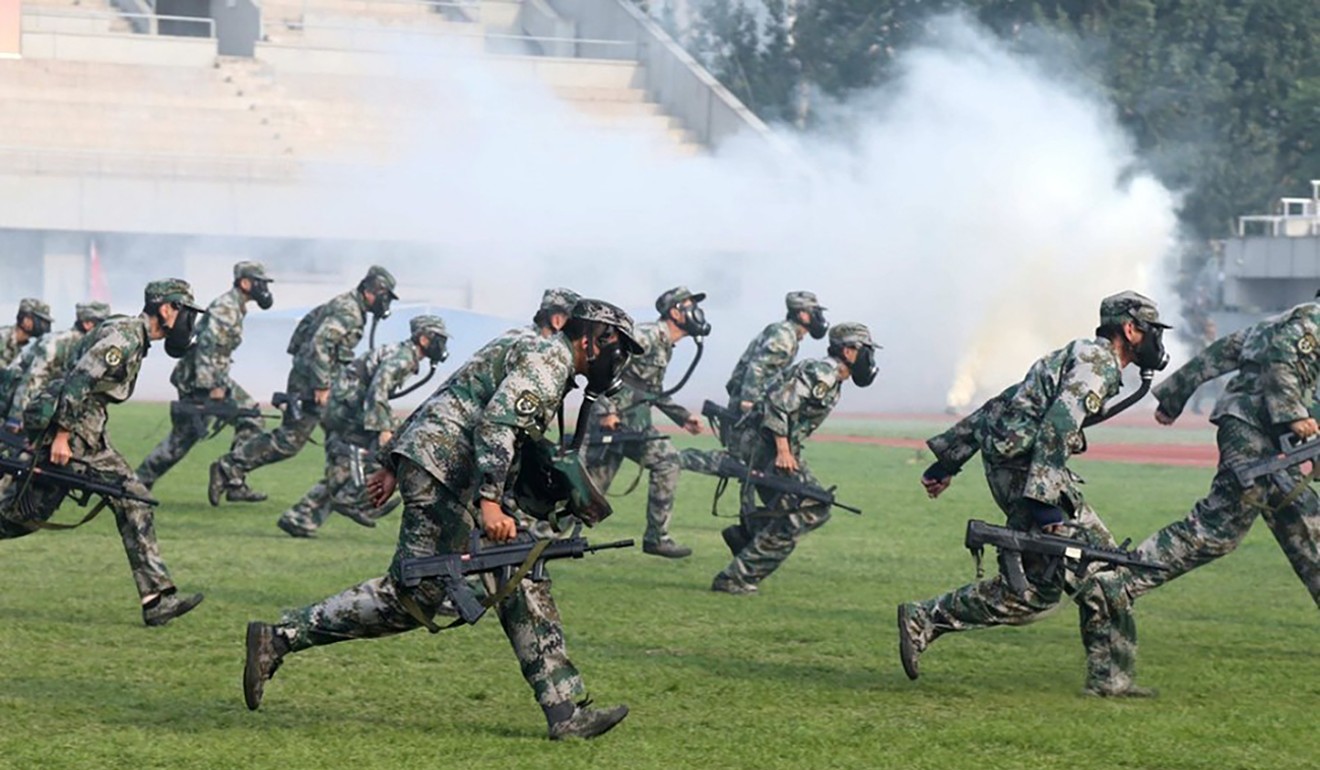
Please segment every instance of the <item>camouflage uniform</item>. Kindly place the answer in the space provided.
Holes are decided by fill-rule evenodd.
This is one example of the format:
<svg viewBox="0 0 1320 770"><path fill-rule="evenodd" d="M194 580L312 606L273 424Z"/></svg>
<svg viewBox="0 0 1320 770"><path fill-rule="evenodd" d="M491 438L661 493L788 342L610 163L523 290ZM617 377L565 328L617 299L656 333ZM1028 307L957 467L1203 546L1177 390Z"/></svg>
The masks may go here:
<svg viewBox="0 0 1320 770"><path fill-rule="evenodd" d="M636 333L645 353L629 361L623 377L623 388L611 399L602 399L598 408L600 416L618 415L621 428L645 433L649 436L661 436L652 424L651 407L657 408L678 425L686 424L691 415L690 411L668 398L656 398L664 389L664 376L673 353L674 344L663 321L637 324ZM646 528L643 543L653 547L669 540L669 528L680 471L678 453L670 439L665 437L643 442L612 444L592 453L590 465L593 478L601 489L608 489L623 460L630 459L649 472Z"/></svg>
<svg viewBox="0 0 1320 770"><path fill-rule="evenodd" d="M274 632L288 642L290 652L351 639L383 637L417 628L421 623L400 604L399 565L403 558L464 551L479 519L471 500L501 500L517 445L527 437L540 437L555 417L574 375L573 353L565 336L558 334L545 338L520 335L503 337L482 348L408 419L388 448L405 506L396 551L388 573L317 603L290 612ZM566 655L562 628L547 580L539 583L526 579L495 609L537 700L550 715L586 694L581 677ZM418 606L428 615L435 613L443 598L437 584L427 582L410 593ZM476 586L489 592L493 584Z"/></svg>
<svg viewBox="0 0 1320 770"><path fill-rule="evenodd" d="M43 336L39 333L30 334L26 340L20 341L16 338L20 330L17 325L0 327L0 367L7 367L17 359L22 349L33 338ZM52 321L50 308L46 303L34 298L25 298L20 301L18 313L20 318L24 315L34 315L48 324Z"/></svg>
<svg viewBox="0 0 1320 770"><path fill-rule="evenodd" d="M68 431L74 467L124 480L128 493L148 497L148 489L137 480L125 458L110 444L107 434L108 406L131 398L144 355L150 346L148 317L111 316L87 335L77 361L63 378L54 379L29 407L25 421L28 435L39 456L47 456L57 430ZM154 514L149 504L113 497L107 501L113 512L138 592L144 600L175 594L175 586L161 557L154 529ZM12 484L0 500L0 538L22 537L35 531L56 512L65 495L58 487L35 481L28 485ZM155 281L147 287L147 302L160 298L196 309L187 282L177 280ZM41 423L38 414L49 418L49 426Z"/></svg>
<svg viewBox="0 0 1320 770"><path fill-rule="evenodd" d="M195 345L175 365L170 379L181 401L209 400L214 389L224 389L227 398L243 409L255 409L259 405L230 375L233 353L242 343L243 325L247 310L247 298L236 284L212 302L198 325ZM137 469L137 475L148 488L182 459L194 445L208 435L208 419L197 415L171 414L172 430L144 459ZM230 451L261 434L264 422L258 417L242 417L233 422L234 433ZM263 265L253 262L240 262L234 266L235 282L243 278L270 282Z"/></svg>
<svg viewBox="0 0 1320 770"><path fill-rule="evenodd" d="M362 287L368 283L376 286L375 291L387 291L392 296L396 284L392 275L383 268L374 265L359 286L314 309L299 325L288 350L293 357L293 366L288 378L286 391L291 398L311 399L315 391L330 389L338 372L354 360L354 349L362 338L368 310ZM302 449L320 421L319 409L302 409L296 420L290 408L276 431L258 434L238 444L212 466L213 481L217 473L229 487L242 485L247 473L257 468L293 457Z"/></svg>
<svg viewBox="0 0 1320 770"><path fill-rule="evenodd" d="M728 410L734 414L742 414L742 403L756 403L764 397L766 387L795 360L806 329L796 320L786 319L768 325L749 344L735 366L725 387L728 398ZM686 448L680 454L681 469L706 474L714 474L724 452ZM795 291L786 295L786 305L790 314L795 314L799 311L823 310L813 292ZM720 426L721 430L719 438L722 443L728 443L731 426Z"/></svg>
<svg viewBox="0 0 1320 770"><path fill-rule="evenodd" d="M779 373L752 408L751 416L733 436L728 452L754 470L775 474L776 438L785 438L798 466L796 479L812 486L822 486L801 456L804 443L826 419L840 399L844 379L840 375L840 368L847 365L840 358L802 360ZM732 584L737 594L761 582L781 566L802 539L831 519L826 506L746 485L742 489L742 525L748 540L716 578L714 587ZM831 330L831 342L843 345L875 345L868 328L861 324L845 323ZM754 493L760 497L763 507L755 508Z"/></svg>
<svg viewBox="0 0 1320 770"><path fill-rule="evenodd" d="M349 516L360 523L370 524L389 510L378 512L369 503L365 487L359 486L353 477L354 453L364 478L380 468L377 459L380 432L397 430L399 422L390 407L390 394L400 388L409 377L417 373L422 354L416 341L419 334L447 336L443 321L437 316L419 316L412 319L412 336L403 342L378 348L361 356L339 374L333 388L322 425L326 433L325 453L326 457L325 476L297 503L281 517L279 528L296 537L311 537L334 511Z"/></svg>
<svg viewBox="0 0 1320 770"><path fill-rule="evenodd" d="M1097 413L1121 388L1121 365L1111 342L1104 339L1078 339L1034 362L1023 382L1010 387L945 432L926 442L946 472L955 473L977 453L981 451L988 487L1011 528L1028 531L1037 527L1034 512L1039 505L1058 507L1065 514L1061 535L1105 547L1116 548L1116 541L1080 493L1080 478L1065 466L1069 457L1086 449L1082 420ZM1079 577L1070 569L1052 569L1049 560L1023 553L1022 562L1029 589L1025 596L1016 595L1001 573L926 601L906 604L910 619L907 629L920 652L943 633L1005 625L1024 625L1053 609L1067 592L1079 607L1081 635L1087 658L1086 690L1102 694L1122 694L1133 690L1137 632L1129 603L1114 592L1104 590L1094 575L1106 565L1094 565ZM1120 313L1109 304L1102 304L1102 323Z"/></svg>
<svg viewBox="0 0 1320 770"><path fill-rule="evenodd" d="M89 321L99 323L111 314L110 307L103 301L77 304L75 325L72 329L45 334L25 349L20 357L9 366L12 376L7 387L0 389L0 406L4 406L8 425L21 426L23 412L30 400L44 389L52 379L62 376L76 359L76 354L85 336L82 324Z"/></svg>
<svg viewBox="0 0 1320 770"><path fill-rule="evenodd" d="M1249 493L1240 486L1231 468L1275 455L1279 440L1292 422L1308 418L1320 374L1320 303L1307 303L1214 342L1154 389L1161 411L1176 418L1199 386L1224 374L1236 372L1216 404L1210 419L1218 428L1219 465L1208 495L1197 503L1185 519L1170 524L1141 543L1136 552L1143 558L1169 565L1170 571L1134 570L1114 575L1133 599L1235 549L1260 514L1314 601L1320 606L1320 501L1298 467L1283 474L1289 487L1303 485L1289 500L1288 492L1272 481L1262 481Z"/></svg>

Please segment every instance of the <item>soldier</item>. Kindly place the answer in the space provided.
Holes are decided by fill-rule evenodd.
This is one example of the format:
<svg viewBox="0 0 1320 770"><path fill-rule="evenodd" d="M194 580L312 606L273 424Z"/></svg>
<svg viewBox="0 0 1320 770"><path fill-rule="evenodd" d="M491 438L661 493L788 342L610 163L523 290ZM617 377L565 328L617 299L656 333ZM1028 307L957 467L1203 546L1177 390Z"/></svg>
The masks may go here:
<svg viewBox="0 0 1320 770"><path fill-rule="evenodd" d="M545 337L561 330L567 322L572 307L581 299L580 295L570 289L559 287L545 290L539 307L533 318L533 324L528 330Z"/></svg>
<svg viewBox="0 0 1320 770"><path fill-rule="evenodd" d="M325 432L326 476L278 520L278 527L293 538L312 538L333 510L364 526L371 527L398 504L394 499L382 509L373 509L366 497L365 478L380 468L375 459L381 447L388 445L398 424L390 406L390 399L408 377L417 373L421 358L428 358L434 366L447 358L447 333L443 320L435 315L418 315L410 320L410 338L394 345L382 346L359 357L337 375L322 423Z"/></svg>
<svg viewBox="0 0 1320 770"><path fill-rule="evenodd" d="M110 306L103 302L90 302L76 304L76 321L70 329L61 332L45 334L31 345L25 348L19 358L10 364L6 373L11 375L6 386L0 392L0 404L6 416L6 428L14 432L22 431L22 413L33 396L41 392L52 379L63 375L65 371L76 359L76 353L86 334L111 315Z"/></svg>
<svg viewBox="0 0 1320 770"><path fill-rule="evenodd" d="M729 453L746 463L748 468L791 475L808 484L821 486L800 456L805 440L821 425L838 402L844 381L850 379L861 388L871 385L877 373L874 352L877 347L867 326L859 323L843 323L830 329L827 358L798 362L772 380L762 398L752 405L749 418L733 433ZM732 562L714 578L710 590L737 595L749 595L790 556L799 540L828 521L831 515L827 506L762 492L761 497L767 508L743 514L740 524L725 530L724 537L734 555ZM744 489L744 501L750 503L753 498L750 486Z"/></svg>
<svg viewBox="0 0 1320 770"><path fill-rule="evenodd" d="M630 360L622 376L622 387L616 396L601 401L599 423L602 430L611 431L621 428L644 433L652 440L610 444L601 452L593 454L590 466L594 481L603 489L608 489L624 458L630 459L649 472L647 523L643 543L644 553L670 558L682 558L691 554L691 549L675 542L669 535L675 493L680 472L679 456L671 441L653 428L651 408L656 407L693 436L702 432L699 418L664 394L664 377L676 342L691 335L699 340L709 334L710 326L699 303L707 296L703 293L694 293L681 286L665 292L656 301L659 321L637 325L637 337L644 350L643 354Z"/></svg>
<svg viewBox="0 0 1320 770"><path fill-rule="evenodd" d="M213 506L218 506L223 492L244 487L246 475L254 469L292 457L300 451L318 424L321 410L328 401L335 375L346 365L354 360L354 349L362 337L368 311L377 319L388 317L391 302L396 299L394 278L384 267L372 266L357 287L312 310L300 321L286 350L293 356L293 366L288 378L287 393L293 403L310 402L314 407L302 408L291 403L280 426L273 432L257 434L238 444L211 465L209 474L208 499Z"/></svg>
<svg viewBox="0 0 1320 770"><path fill-rule="evenodd" d="M146 497L149 491L137 480L126 460L110 443L107 436L108 404L125 402L132 395L141 364L152 341L163 340L167 355L178 359L190 347L196 315L203 312L194 301L189 285L180 279L166 279L146 285L144 310L139 317L112 316L95 328L84 341L78 358L65 377L55 379L30 403L23 422L37 458L48 457L53 465L64 466L73 461L90 473L124 480L127 492ZM149 504L113 497L109 500L141 599L143 618L147 626L158 626L190 611L203 600L201 593L181 599L161 557L154 529L154 516ZM37 476L26 483L13 483L0 499L0 538L18 538L45 527L67 492Z"/></svg>
<svg viewBox="0 0 1320 770"><path fill-rule="evenodd" d="M21 350L30 340L41 336L50 330L53 321L49 306L37 298L24 298L20 302L15 325L6 327L0 327L0 367L7 366L18 357Z"/></svg>
<svg viewBox="0 0 1320 770"><path fill-rule="evenodd" d="M801 339L809 333L813 339L823 339L830 327L815 293L795 290L785 296L787 315L785 319L768 325L747 347L735 366L726 386L729 411L735 414L747 414L763 396L766 385L795 360ZM723 452L686 448L680 454L681 469L714 475ZM727 444L732 425L720 425L719 441Z"/></svg>
<svg viewBox="0 0 1320 770"><path fill-rule="evenodd" d="M1215 341L1155 388L1157 422L1168 426L1176 420L1197 388L1222 375L1235 371L1209 418L1216 426L1220 461L1208 495L1196 503L1185 519L1172 523L1145 540L1137 549L1139 557L1169 566L1169 571L1134 569L1117 571L1102 578L1108 587L1119 586L1133 600L1184 574L1233 551L1249 531L1257 516L1261 515L1315 603L1320 607L1320 501L1299 467L1285 472L1288 489L1273 480L1260 482L1249 492L1240 485L1232 468L1276 455L1279 438L1290 431L1302 440L1317 436L1317 422L1310 412L1320 374L1320 302L1310 302Z"/></svg>
<svg viewBox="0 0 1320 770"><path fill-rule="evenodd" d="M506 336L486 346L454 374L408 419L387 449L386 470L371 477L373 503L380 504L399 487L405 506L395 555L388 573L322 601L288 613L278 626L257 622L248 624L244 690L246 706L255 710L261 702L265 685L289 653L346 640L387 636L417 628L439 608L443 594L432 580L405 591L398 582L401 559L462 551L473 528L479 526L488 541L504 542L516 537L515 521L503 511L501 502L511 482L510 471L518 446L549 429L576 374L587 375L587 395L599 394L612 383L629 355L641 351L633 337L632 321L621 309L597 300L577 302L565 330L545 338L526 336L511 340ZM522 580L495 607L525 676L546 716L550 738L593 737L607 731L627 715L626 705L605 710L590 707L580 675L567 657L561 623L547 581Z"/></svg>
<svg viewBox="0 0 1320 770"><path fill-rule="evenodd" d="M1022 383L1011 386L950 429L926 442L937 460L923 474L922 483L932 500L942 493L965 464L980 450L991 495L1006 516L1008 527L1024 531L1041 530L1113 549L1117 544L1095 511L1083 500L1077 476L1065 466L1070 455L1085 451L1084 419L1101 413L1106 402L1120 391L1122 369L1133 362L1143 369L1160 369L1164 366L1163 329L1155 303L1139 293L1127 291L1104 298L1100 306L1100 323L1094 339L1078 339L1034 362ZM929 600L898 605L898 627L901 659L907 676L917 679L919 655L940 635L969 629L1030 623L1056 606L1066 591L1079 607L1081 634L1087 657L1086 694L1115 697L1146 697L1154 692L1134 684L1135 624L1127 602L1104 590L1094 576L1105 565L1094 565L1082 575L1032 554L1022 554L1022 565L1029 588L1025 595L1016 595L1002 573Z"/></svg>
<svg viewBox="0 0 1320 770"><path fill-rule="evenodd" d="M232 355L242 342L243 326L249 302L255 302L263 311L273 306L273 296L268 285L272 282L261 262L241 261L233 266L234 279L230 289L213 300L198 327L196 345L174 366L171 381L181 401L211 400L220 401L230 400L241 409L256 409L257 403L231 376ZM196 443L207 436L208 429L206 417L171 413L171 433L153 449L136 469L137 476L150 490L158 479L179 462ZM233 421L234 434L231 450L259 435L263 427L260 417L241 417ZM225 488L226 499L230 501L258 502L267 499L266 495L248 487L244 479Z"/></svg>

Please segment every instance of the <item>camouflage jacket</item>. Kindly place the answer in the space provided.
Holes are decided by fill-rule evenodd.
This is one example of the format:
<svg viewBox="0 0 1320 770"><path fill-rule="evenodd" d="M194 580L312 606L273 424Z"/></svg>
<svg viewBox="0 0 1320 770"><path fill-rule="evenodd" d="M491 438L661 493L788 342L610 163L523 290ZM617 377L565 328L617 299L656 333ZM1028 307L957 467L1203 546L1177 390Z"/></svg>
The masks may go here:
<svg viewBox="0 0 1320 770"><path fill-rule="evenodd" d="M398 388L412 375L417 373L421 356L417 346L410 339L395 344L382 346L359 357L339 373L331 390L330 399L323 423L328 430L350 433L392 431L399 425L389 404L389 394Z"/></svg>
<svg viewBox="0 0 1320 770"><path fill-rule="evenodd" d="M0 367L7 366L17 359L25 343L19 343L16 339L16 327L12 325L0 327Z"/></svg>
<svg viewBox="0 0 1320 770"><path fill-rule="evenodd" d="M769 325L750 343L735 366L726 387L730 400L755 402L761 399L768 384L782 371L792 363L799 349L798 325L792 321L784 320Z"/></svg>
<svg viewBox="0 0 1320 770"><path fill-rule="evenodd" d="M230 371L233 351L241 344L246 305L241 292L235 287L217 297L207 308L207 313L200 318L196 332L196 343L176 364L170 380L182 397L197 391L209 391L215 388L231 388Z"/></svg>
<svg viewBox="0 0 1320 770"><path fill-rule="evenodd" d="M27 347L17 361L10 365L11 369L17 367L21 373L9 394L0 394L0 404L7 398L9 419L21 422L23 410L34 395L42 391L54 378L61 377L72 363L76 352L85 335L80 329L70 329L58 332L50 332L37 339Z"/></svg>
<svg viewBox="0 0 1320 770"><path fill-rule="evenodd" d="M319 314L318 323L305 342L294 352L293 368L289 377L290 391L305 393L309 391L330 388L340 368L354 360L354 349L362 338L367 314L365 302L360 292L355 289L336 297L310 312Z"/></svg>
<svg viewBox="0 0 1320 770"><path fill-rule="evenodd" d="M656 398L664 389L664 378L675 346L662 322L649 322L636 325L635 332L637 340L644 350L643 354L630 359L622 375L623 387L612 399L601 399L599 409L605 414L619 414L623 425L629 429L644 430L652 427L651 408L658 408L678 425L682 425L690 418L691 412L668 397ZM650 406L633 406L646 401Z"/></svg>
<svg viewBox="0 0 1320 770"><path fill-rule="evenodd" d="M757 420L749 421L748 426L759 424L761 438L786 437L794 454L798 455L807 438L821 426L840 399L843 381L839 376L839 361L833 358L803 360L791 366L770 382L763 396L752 407Z"/></svg>
<svg viewBox="0 0 1320 770"><path fill-rule="evenodd" d="M562 333L546 338L519 334L500 337L480 349L407 419L386 450L390 460L401 456L422 467L461 499L501 500L518 444L527 438L538 439L544 435L572 384L574 371L572 349Z"/></svg>
<svg viewBox="0 0 1320 770"><path fill-rule="evenodd" d="M143 358L150 345L147 320L140 316L112 316L86 335L79 345L80 355L64 377L52 380L43 393L58 397L52 422L59 428L66 430L93 444L99 441L105 430L108 403L121 403L132 396Z"/></svg>
<svg viewBox="0 0 1320 770"><path fill-rule="evenodd" d="M1199 386L1223 374L1238 372L1229 382L1211 414L1211 421L1217 423L1224 417L1231 416L1265 428L1284 425L1309 416L1320 375L1320 303L1306 303L1213 342L1162 382L1153 391L1162 411L1176 418Z"/></svg>
<svg viewBox="0 0 1320 770"><path fill-rule="evenodd" d="M1074 477L1065 467L1070 455L1084 452L1086 444L1081 425L1087 416L1099 413L1107 400L1115 396L1121 388L1121 365L1109 342L1102 339L1078 339L1034 362L1023 381L1006 389L944 433L927 440L928 447L948 470L957 472L979 450L987 463L1022 466L1028 475L1023 496L1050 505L1059 505L1074 492Z"/></svg>

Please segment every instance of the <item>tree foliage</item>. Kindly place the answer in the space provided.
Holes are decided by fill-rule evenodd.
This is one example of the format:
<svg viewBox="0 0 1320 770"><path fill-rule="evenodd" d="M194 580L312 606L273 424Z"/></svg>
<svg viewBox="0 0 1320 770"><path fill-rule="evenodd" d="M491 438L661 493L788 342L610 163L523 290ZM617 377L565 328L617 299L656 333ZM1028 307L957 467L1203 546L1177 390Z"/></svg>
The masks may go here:
<svg viewBox="0 0 1320 770"><path fill-rule="evenodd" d="M809 127L813 120L808 95L818 93L839 99L892 78L896 54L928 32L929 23L940 14L960 10L973 15L1011 45L1028 48L1037 29L1057 33L1073 43L1078 66L1105 91L1143 158L1166 185L1183 193L1182 219L1190 233L1205 239L1227 236L1237 215L1268 210L1274 197L1309 193L1308 179L1320 178L1320 3L1315 0L795 0L705 0L689 42L718 78L765 119Z"/></svg>

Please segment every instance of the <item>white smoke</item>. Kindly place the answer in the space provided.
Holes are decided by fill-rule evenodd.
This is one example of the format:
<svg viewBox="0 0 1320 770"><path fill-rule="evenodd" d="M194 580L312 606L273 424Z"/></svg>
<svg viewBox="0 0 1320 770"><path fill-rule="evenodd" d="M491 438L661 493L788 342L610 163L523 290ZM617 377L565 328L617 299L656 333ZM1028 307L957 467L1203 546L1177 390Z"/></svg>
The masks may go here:
<svg viewBox="0 0 1320 770"><path fill-rule="evenodd" d="M388 109L382 153L369 163L320 169L309 197L330 226L372 227L384 238L430 243L438 257L362 258L387 264L399 278L407 299L409 284L471 280L475 309L508 317L529 318L543 287L560 285L617 302L649 321L655 296L677 284L706 292L713 331L698 378L678 400L691 404L717 396L736 357L761 327L784 316L783 293L804 288L819 294L831 320L866 322L881 345L881 377L872 388L845 393L844 410L891 410L961 407L1019 378L1034 358L1069 339L1091 334L1101 297L1130 287L1152 294L1172 316L1175 297L1159 281L1160 267L1175 238L1175 200L1162 186L1138 171L1134 154L1102 96L1053 76L1052 62L1015 54L960 16L938 24L938 37L899 56L900 75L888 88L833 108L840 132L798 138L790 156L751 136L728 143L712 156L677 157L645 138L596 127L539 85L473 58L436 58L428 40L399 47L398 70L426 83L405 105L395 94L359 93L364 110ZM802 355L824 355L824 342L805 341ZM266 363L261 374L281 386L284 374ZM275 274L279 257L266 257Z"/></svg>

